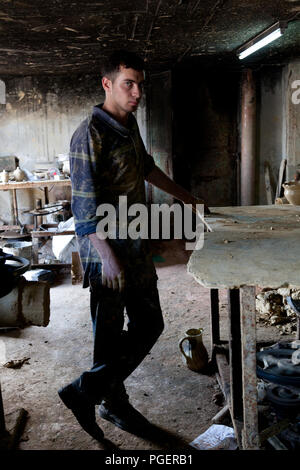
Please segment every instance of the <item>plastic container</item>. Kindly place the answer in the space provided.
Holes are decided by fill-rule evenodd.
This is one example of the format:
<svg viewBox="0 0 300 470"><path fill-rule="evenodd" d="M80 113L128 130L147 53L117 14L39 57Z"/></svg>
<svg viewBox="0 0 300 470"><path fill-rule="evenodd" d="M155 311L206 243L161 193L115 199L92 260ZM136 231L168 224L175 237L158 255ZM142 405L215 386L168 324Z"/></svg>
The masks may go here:
<svg viewBox="0 0 300 470"><path fill-rule="evenodd" d="M3 251L7 253L14 254L12 255L17 256L25 258L29 260L31 260L32 254L32 242L22 241L15 241L17 242L12 242L6 243L3 247Z"/></svg>

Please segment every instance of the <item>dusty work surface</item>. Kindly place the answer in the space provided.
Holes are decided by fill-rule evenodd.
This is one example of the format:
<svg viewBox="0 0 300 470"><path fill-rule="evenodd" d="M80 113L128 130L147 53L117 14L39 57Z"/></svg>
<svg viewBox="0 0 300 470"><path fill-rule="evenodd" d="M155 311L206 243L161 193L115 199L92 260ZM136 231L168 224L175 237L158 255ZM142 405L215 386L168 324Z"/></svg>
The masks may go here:
<svg viewBox="0 0 300 470"><path fill-rule="evenodd" d="M227 230L232 231L247 231L251 230L260 231L270 231L268 230L280 231L300 229L300 206L287 205L246 206L220 207L210 207L211 214L204 218L213 231Z"/></svg>
<svg viewBox="0 0 300 470"><path fill-rule="evenodd" d="M206 233L203 249L194 251L188 263L188 270L202 286L213 288L238 288L244 285L253 286L278 288L283 287L300 288L300 269L299 265L300 253L300 230L290 231L252 232L220 232Z"/></svg>
<svg viewBox="0 0 300 470"><path fill-rule="evenodd" d="M156 263L159 280L159 290L165 322L165 330L147 358L125 383L133 404L156 425L166 432L155 442L136 437L98 418L98 422L110 442L122 450L151 449L176 449L182 447L182 439L188 443L212 425L211 419L223 406L215 403L214 395L220 391L214 376L210 376L190 371L183 363L178 348L178 341L189 327L204 327L204 342L210 354L209 327L209 290L201 286L187 273L186 264L191 253L184 250L184 244L179 240L161 244L156 251L164 260ZM92 353L92 330L89 315L89 291L78 285L71 285L70 279L51 289L51 312L50 323L46 328L32 327L0 335L1 363L14 359L31 358L19 369L10 369L0 366L2 390L5 414L22 407L30 414L19 447L24 450L101 450L106 448L94 440L82 430L69 410L61 402L56 392L59 388L81 374L84 369L91 367ZM226 291L220 291L220 311L222 330L221 339L227 339ZM267 328L258 326L258 340L280 340L278 329L271 326Z"/></svg>

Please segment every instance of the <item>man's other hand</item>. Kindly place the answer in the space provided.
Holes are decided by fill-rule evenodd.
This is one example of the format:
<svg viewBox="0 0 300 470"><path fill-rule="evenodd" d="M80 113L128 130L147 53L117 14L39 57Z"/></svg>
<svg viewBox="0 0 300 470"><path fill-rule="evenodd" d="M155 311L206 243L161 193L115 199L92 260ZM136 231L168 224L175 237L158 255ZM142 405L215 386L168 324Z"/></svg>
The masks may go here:
<svg viewBox="0 0 300 470"><path fill-rule="evenodd" d="M88 235L94 247L98 252L101 260L102 266L102 285L112 289L120 292L124 290L125 284L124 268L122 264L116 255L105 237L98 238L97 233L93 233Z"/></svg>
<svg viewBox="0 0 300 470"><path fill-rule="evenodd" d="M122 292L125 286L125 277L123 268L121 264L118 259L114 256L109 256L108 258L102 259L102 285L117 291Z"/></svg>
<svg viewBox="0 0 300 470"><path fill-rule="evenodd" d="M193 198L192 204L193 208L193 210L196 214L196 205L199 204L197 205L203 204L204 206L204 215L207 215L211 213L208 207L205 203L204 200L196 198Z"/></svg>

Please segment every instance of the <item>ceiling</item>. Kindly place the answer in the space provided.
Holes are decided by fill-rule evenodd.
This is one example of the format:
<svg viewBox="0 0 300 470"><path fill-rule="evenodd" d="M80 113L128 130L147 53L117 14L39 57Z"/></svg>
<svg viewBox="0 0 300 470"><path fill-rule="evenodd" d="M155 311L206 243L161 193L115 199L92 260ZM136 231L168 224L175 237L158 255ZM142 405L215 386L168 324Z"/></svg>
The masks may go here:
<svg viewBox="0 0 300 470"><path fill-rule="evenodd" d="M242 64L281 63L292 57L300 57L300 0L110 0L97 1L79 0L0 0L0 75L62 74L93 73L99 71L99 63L104 56L115 49L125 48L140 53L148 62L152 70L164 70L192 61L207 64L225 63L239 66L241 62L236 57L235 50L242 44L278 20L291 20L284 35L272 44L244 60Z"/></svg>

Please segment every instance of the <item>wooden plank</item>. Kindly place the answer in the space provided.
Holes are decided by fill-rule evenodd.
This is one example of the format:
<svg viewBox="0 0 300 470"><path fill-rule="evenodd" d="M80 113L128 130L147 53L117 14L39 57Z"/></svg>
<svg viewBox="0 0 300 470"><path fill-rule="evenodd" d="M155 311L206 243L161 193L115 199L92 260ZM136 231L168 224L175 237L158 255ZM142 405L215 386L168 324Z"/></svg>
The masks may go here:
<svg viewBox="0 0 300 470"><path fill-rule="evenodd" d="M268 162L265 162L264 165L265 183L266 194L267 198L267 202L269 205L273 204L273 200L272 189L270 181L270 171Z"/></svg>
<svg viewBox="0 0 300 470"><path fill-rule="evenodd" d="M64 235L74 235L76 231L72 230L62 231L48 231L41 230L37 231L31 231L30 236L31 234L32 238L37 238L50 237Z"/></svg>
<svg viewBox="0 0 300 470"><path fill-rule="evenodd" d="M20 230L20 225L0 225L0 232L5 231L9 231ZM31 230L35 227L34 226L33 224L24 224L24 226L26 229L27 230ZM28 235L30 236L30 232Z"/></svg>
<svg viewBox="0 0 300 470"><path fill-rule="evenodd" d="M216 361L221 382L221 387L226 400L229 404L230 400L229 398L230 396L230 372L228 363L225 354L217 353L216 356Z"/></svg>
<svg viewBox="0 0 300 470"><path fill-rule="evenodd" d="M66 269L71 269L71 264L69 263L48 263L50 264L43 263L39 264L37 263L33 263L35 264L31 264L31 269L39 269L52 270L65 268Z"/></svg>
<svg viewBox="0 0 300 470"><path fill-rule="evenodd" d="M275 199L275 203L276 203L276 199L280 197L283 191L282 185L285 172L286 165L287 161L286 159L282 159L280 166L278 180L276 191Z"/></svg>
<svg viewBox="0 0 300 470"><path fill-rule="evenodd" d="M215 424L220 424L226 417L230 411L229 406L227 403L212 419L212 422Z"/></svg>
<svg viewBox="0 0 300 470"><path fill-rule="evenodd" d="M61 186L71 186L71 181L70 179L67 179L63 180L50 180L30 181L14 182L4 183L0 183L0 190L21 189L29 189L42 187Z"/></svg>
<svg viewBox="0 0 300 470"><path fill-rule="evenodd" d="M72 263L71 272L72 284L77 284L82 282L83 278L83 273L81 264L80 257L78 252L72 252Z"/></svg>

